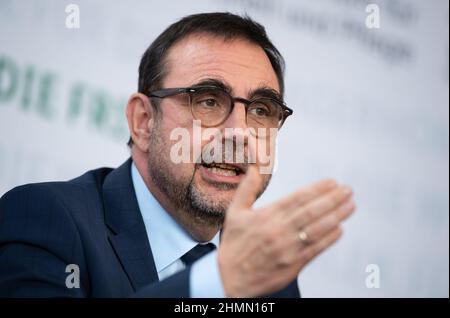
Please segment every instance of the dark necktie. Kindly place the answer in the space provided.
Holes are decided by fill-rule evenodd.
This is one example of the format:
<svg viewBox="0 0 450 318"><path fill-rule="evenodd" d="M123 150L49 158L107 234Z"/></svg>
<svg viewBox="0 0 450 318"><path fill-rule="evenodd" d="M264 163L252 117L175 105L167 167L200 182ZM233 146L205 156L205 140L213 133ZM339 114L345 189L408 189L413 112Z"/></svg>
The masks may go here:
<svg viewBox="0 0 450 318"><path fill-rule="evenodd" d="M216 248L214 244L210 243L206 243L208 244L198 244L188 252L181 257L181 259L187 267L188 266L189 266L196 261L202 257Z"/></svg>

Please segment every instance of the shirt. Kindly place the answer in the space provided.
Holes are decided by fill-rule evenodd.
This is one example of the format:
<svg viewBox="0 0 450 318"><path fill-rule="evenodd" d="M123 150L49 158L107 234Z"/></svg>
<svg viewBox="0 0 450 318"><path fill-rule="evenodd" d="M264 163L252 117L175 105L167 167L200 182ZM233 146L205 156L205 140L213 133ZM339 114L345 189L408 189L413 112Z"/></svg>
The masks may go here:
<svg viewBox="0 0 450 318"><path fill-rule="evenodd" d="M138 203L152 251L155 264L159 279L161 280L178 272L184 269L185 265L180 258L199 243L192 238L172 217L159 203L146 186L139 172L134 163L131 165L131 172L132 180ZM215 250L193 263L190 272L190 295L194 298L203 298L208 297L221 298L225 296L218 266L217 257L217 250ZM211 241L217 248L219 245L219 233L217 233Z"/></svg>

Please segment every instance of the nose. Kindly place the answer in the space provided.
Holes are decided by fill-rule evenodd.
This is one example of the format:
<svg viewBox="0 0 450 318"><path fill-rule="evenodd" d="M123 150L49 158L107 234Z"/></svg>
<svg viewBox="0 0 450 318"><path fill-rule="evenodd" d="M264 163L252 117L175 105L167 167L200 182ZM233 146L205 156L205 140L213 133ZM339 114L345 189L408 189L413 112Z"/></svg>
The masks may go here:
<svg viewBox="0 0 450 318"><path fill-rule="evenodd" d="M245 131L247 127L246 114L246 108L244 104L242 102L236 101L233 110L227 119L223 124L224 128L240 128Z"/></svg>
<svg viewBox="0 0 450 318"><path fill-rule="evenodd" d="M223 123L221 128L224 133L224 139L226 152L226 156L231 156L229 155L234 154L231 162L236 162L243 163L248 161L248 157L247 153L250 146L249 142L250 136L246 120L246 107L242 102L236 101L233 110L230 114L226 121ZM230 158L226 157L226 162L230 162ZM228 149L227 147L232 146L232 151L230 152L231 149Z"/></svg>

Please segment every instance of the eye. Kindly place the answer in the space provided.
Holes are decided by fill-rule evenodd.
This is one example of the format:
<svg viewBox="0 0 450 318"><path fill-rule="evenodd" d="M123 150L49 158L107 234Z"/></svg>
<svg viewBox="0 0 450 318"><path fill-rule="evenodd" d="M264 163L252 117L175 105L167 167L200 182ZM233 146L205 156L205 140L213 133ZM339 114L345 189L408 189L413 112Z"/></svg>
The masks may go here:
<svg viewBox="0 0 450 318"><path fill-rule="evenodd" d="M249 113L250 114L259 117L269 117L271 114L270 108L266 105L262 103L254 103L256 104L252 104L248 111Z"/></svg>
<svg viewBox="0 0 450 318"><path fill-rule="evenodd" d="M214 108L218 106L219 106L217 100L214 98L206 98L208 99L203 99L198 101L197 103L201 106L205 107L206 108Z"/></svg>

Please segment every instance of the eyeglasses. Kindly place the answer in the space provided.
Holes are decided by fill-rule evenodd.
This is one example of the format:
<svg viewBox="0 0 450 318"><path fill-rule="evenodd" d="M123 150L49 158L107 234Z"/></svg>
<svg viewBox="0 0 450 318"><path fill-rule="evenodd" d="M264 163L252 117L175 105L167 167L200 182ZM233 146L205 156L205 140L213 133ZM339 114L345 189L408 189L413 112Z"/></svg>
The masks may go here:
<svg viewBox="0 0 450 318"><path fill-rule="evenodd" d="M246 109L246 114L247 126L255 129L262 128L281 128L287 117L293 114L293 110L286 106L284 102L275 98L265 97L261 97L250 100L238 97L233 97L225 90L221 88L213 86L196 86L185 88L167 88L150 92L149 97L158 98L163 98L182 94L186 94L189 98L189 102L192 114L194 119L201 120L202 126L211 127L217 126L225 122L233 110L236 102L240 102L244 104Z"/></svg>

